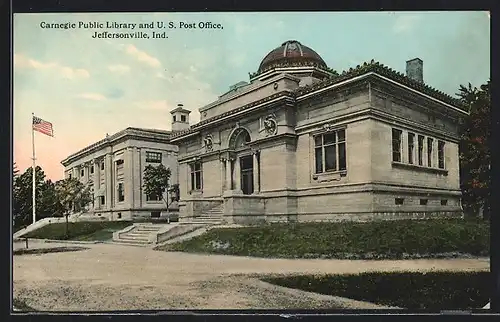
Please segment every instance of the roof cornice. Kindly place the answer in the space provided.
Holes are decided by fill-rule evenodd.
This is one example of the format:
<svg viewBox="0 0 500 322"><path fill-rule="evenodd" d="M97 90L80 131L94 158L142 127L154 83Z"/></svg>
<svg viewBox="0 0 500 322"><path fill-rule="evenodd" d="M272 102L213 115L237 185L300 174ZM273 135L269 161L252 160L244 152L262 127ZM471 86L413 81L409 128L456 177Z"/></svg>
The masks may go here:
<svg viewBox="0 0 500 322"><path fill-rule="evenodd" d="M155 129L148 129L129 127L94 143L68 156L68 157L61 161L61 164L64 166L81 157L110 146L114 145L115 143L124 139L130 139L135 138L145 140L164 140L168 143L171 133L170 131L159 130Z"/></svg>

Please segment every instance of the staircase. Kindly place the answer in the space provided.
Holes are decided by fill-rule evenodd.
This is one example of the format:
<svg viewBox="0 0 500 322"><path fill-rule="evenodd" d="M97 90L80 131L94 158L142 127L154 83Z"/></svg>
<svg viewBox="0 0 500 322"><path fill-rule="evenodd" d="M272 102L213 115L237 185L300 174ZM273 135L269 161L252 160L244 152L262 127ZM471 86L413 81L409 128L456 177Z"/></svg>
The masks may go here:
<svg viewBox="0 0 500 322"><path fill-rule="evenodd" d="M166 226L162 224L152 224L148 223L146 224L135 224L133 228L127 232L119 233L117 238L113 238L113 242L135 245L141 245L145 246L153 243L154 238L161 229Z"/></svg>
<svg viewBox="0 0 500 322"><path fill-rule="evenodd" d="M204 212L201 216L195 217L193 221L197 223L214 224L219 224L223 222L223 207L222 205L218 205Z"/></svg>

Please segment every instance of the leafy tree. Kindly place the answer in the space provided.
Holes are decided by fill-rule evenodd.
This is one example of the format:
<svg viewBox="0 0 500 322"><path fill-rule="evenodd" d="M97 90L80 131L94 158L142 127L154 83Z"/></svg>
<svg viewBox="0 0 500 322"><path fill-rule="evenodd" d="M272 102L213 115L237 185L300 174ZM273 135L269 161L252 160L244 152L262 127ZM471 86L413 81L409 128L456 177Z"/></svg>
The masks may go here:
<svg viewBox="0 0 500 322"><path fill-rule="evenodd" d="M14 181L16 177L17 177L19 173L19 168L18 170L17 165L14 161L13 166L13 181Z"/></svg>
<svg viewBox="0 0 500 322"><path fill-rule="evenodd" d="M71 213L76 212L85 211L87 206L94 200L89 186L86 186L76 178L68 178L66 179L57 181L54 186L57 202L59 202L62 212L66 219L66 236L69 237L69 223L68 218Z"/></svg>
<svg viewBox="0 0 500 322"><path fill-rule="evenodd" d="M480 88L473 87L470 83L466 86L461 85L457 94L465 104L469 106L470 115L466 118L461 127L461 139L459 148L460 156L460 169L462 196L464 210L468 214L477 214L482 205L483 209L483 217L487 220L490 216L490 202L489 202L491 182L491 173L490 169L491 159L490 143L491 125L490 112L491 108L490 81L489 79L486 84L481 85Z"/></svg>
<svg viewBox="0 0 500 322"><path fill-rule="evenodd" d="M14 183L13 192L14 206L13 204L14 226L16 227L20 227L28 225L32 223L32 178L32 169L30 166L23 174L16 176ZM42 202L44 195L50 193L46 191L47 186L45 182L45 175L41 167L37 166L35 173L36 195L36 207L37 219L43 218L43 216L47 214L48 210Z"/></svg>
<svg viewBox="0 0 500 322"><path fill-rule="evenodd" d="M178 185L174 185L170 186L169 181L171 174L171 170L167 168L162 164L157 166L147 165L144 170L144 191L146 195L153 197L161 197L167 208L167 221L170 222L170 218L168 212L170 204L168 200L169 198L165 199L164 195L166 192L170 193L176 189L178 190Z"/></svg>

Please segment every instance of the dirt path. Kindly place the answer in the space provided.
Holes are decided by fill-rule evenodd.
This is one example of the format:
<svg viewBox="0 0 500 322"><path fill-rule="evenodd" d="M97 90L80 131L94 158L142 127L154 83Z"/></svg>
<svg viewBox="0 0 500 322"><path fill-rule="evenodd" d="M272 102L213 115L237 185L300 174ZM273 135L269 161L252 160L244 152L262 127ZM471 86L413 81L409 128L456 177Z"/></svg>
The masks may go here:
<svg viewBox="0 0 500 322"><path fill-rule="evenodd" d="M242 257L162 252L140 247L103 244L94 244L84 251L36 255L14 256L14 297L36 309L53 311L68 310L72 311L162 309L237 309L250 308L257 309L310 308L373 307L368 304L353 302L347 303L342 299L278 287L259 281L250 275L258 274L323 273L346 273L371 271L418 270L445 269L450 270L489 270L489 259L418 260L390 261L309 260L268 259ZM49 247L57 247L62 245L52 243Z"/></svg>

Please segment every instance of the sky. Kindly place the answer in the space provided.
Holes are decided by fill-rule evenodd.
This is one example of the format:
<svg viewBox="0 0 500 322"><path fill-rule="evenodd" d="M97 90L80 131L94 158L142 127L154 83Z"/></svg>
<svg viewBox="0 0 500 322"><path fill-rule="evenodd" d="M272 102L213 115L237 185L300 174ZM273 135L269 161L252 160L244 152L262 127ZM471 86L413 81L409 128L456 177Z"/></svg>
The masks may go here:
<svg viewBox="0 0 500 322"><path fill-rule="evenodd" d="M60 180L63 176L63 167L60 161L88 145L130 126L170 130L171 116L169 112L180 102L191 111L191 124L199 120L198 108L215 100L237 82L249 80L248 73L255 72L266 54L287 40L297 40L316 51L330 67L340 72L373 59L401 72L405 72L405 61L418 57L424 61L424 82L451 95L455 94L460 84L479 86L490 77L490 20L487 12L448 12L386 12L208 13L150 13L14 14L13 33L14 65L13 69L14 161L21 172L32 165L31 113L53 124L55 137L50 137L35 132L36 161L43 169L50 180ZM147 32L149 39L115 39L93 38L94 32ZM97 23L136 23L135 29L104 29L78 28L80 22L88 26L90 22ZM138 29L138 23L174 22L176 29ZM189 23L210 22L221 25L223 29L180 28L180 22ZM76 23L76 28L64 29L42 28L40 23ZM151 39L152 31L159 33L165 32L168 38Z"/></svg>

